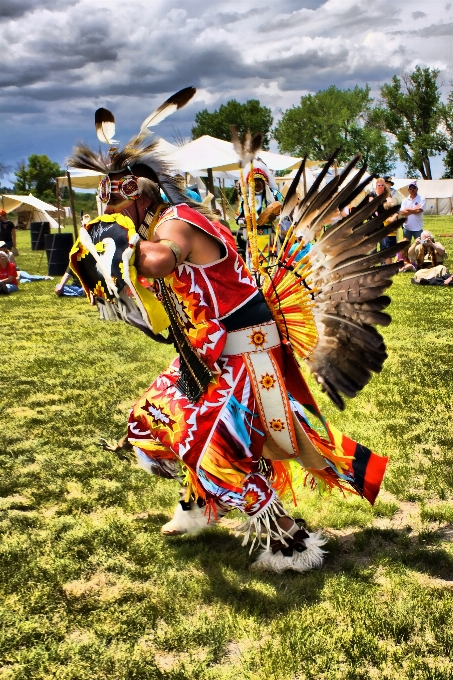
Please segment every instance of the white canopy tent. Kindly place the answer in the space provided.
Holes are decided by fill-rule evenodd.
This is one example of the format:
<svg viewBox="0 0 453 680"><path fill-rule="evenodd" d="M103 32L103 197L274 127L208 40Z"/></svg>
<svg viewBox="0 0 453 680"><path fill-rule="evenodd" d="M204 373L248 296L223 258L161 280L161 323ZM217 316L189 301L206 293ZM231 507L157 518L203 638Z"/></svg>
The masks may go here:
<svg viewBox="0 0 453 680"><path fill-rule="evenodd" d="M198 173L210 169L214 172L229 172L239 170L240 164L232 143L212 137L207 134L181 147L176 147L175 151L168 153L166 160L182 172ZM291 169L298 166L302 162L300 158L277 154L266 151L260 151L259 157L272 171Z"/></svg>
<svg viewBox="0 0 453 680"><path fill-rule="evenodd" d="M418 192L426 201L425 215L449 215L453 214L453 179L425 180L414 180L407 177L402 179L394 179L394 188L398 190L404 197L408 197L408 185L412 182L416 181L418 188Z"/></svg>
<svg viewBox="0 0 453 680"><path fill-rule="evenodd" d="M192 180L203 175L224 179L228 179L233 181L239 177L240 164L232 143L205 135L182 146L176 146L162 139L158 140L157 149L163 160L169 165L173 172L191 175ZM103 173L75 168L68 168L72 187L86 189L96 189ZM259 157L271 170L276 171L295 168L300 164L302 159L261 150ZM58 178L59 187L68 185L68 176ZM102 213L102 205L97 207ZM209 188L213 191L213 185Z"/></svg>
<svg viewBox="0 0 453 680"><path fill-rule="evenodd" d="M76 168L69 168L68 170L71 180L71 184L73 188L90 189L97 189L99 184L100 180L104 175L103 173L82 169ZM68 185L68 180L67 176L57 177L59 187L63 187Z"/></svg>
<svg viewBox="0 0 453 680"><path fill-rule="evenodd" d="M2 207L7 213L17 209L20 205L24 204L33 207L34 209L41 210L48 212L57 211L56 207L41 200L30 194L28 196L16 195L8 195L4 194L1 198Z"/></svg>
<svg viewBox="0 0 453 680"><path fill-rule="evenodd" d="M20 206L24 205L30 208L31 216L30 222L49 222L51 228L58 228L58 222L47 213L57 211L56 207L41 200L30 194L28 196L16 195L5 195L7 194L1 196L1 204L3 209L7 212L16 211Z"/></svg>

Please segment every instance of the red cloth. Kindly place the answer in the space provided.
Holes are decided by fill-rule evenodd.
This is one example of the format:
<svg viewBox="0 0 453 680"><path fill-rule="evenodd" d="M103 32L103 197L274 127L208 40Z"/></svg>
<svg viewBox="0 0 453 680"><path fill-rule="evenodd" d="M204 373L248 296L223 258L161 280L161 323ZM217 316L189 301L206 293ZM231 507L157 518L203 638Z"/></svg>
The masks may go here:
<svg viewBox="0 0 453 680"><path fill-rule="evenodd" d="M257 292L257 287L255 282L244 262L238 254L232 236L218 230L218 224L213 224L204 216L185 204L169 207L162 215L156 226L156 231L164 221L179 219L200 229L214 238L225 246L225 254L216 262L205 265L194 265L190 263L182 263L166 280L171 279L188 287L183 296L188 295L195 283L194 295L201 294L205 299L197 301L204 309L208 309L214 318L221 319L231 314L254 296ZM220 354L224 346L219 349ZM188 328L190 338L190 329Z"/></svg>
<svg viewBox="0 0 453 680"><path fill-rule="evenodd" d="M12 262L8 262L5 268L0 267L0 281L6 279L10 277L14 277L14 281L9 282L18 285L17 272L16 266Z"/></svg>

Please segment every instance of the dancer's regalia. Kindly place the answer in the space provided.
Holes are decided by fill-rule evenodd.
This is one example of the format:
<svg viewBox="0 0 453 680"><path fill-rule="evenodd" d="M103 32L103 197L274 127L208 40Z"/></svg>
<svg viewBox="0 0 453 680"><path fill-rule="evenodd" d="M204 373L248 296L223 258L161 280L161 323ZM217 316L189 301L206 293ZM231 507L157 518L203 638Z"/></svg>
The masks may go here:
<svg viewBox="0 0 453 680"><path fill-rule="evenodd" d="M265 266L260 262L253 197L244 205L251 250L252 271L248 270L228 235L184 199L155 152L155 144L143 128L139 136L109 159L80 146L69 161L73 165L124 177L119 181L103 180L102 190L107 198L111 189L131 198L145 191L150 198L149 210L141 226L122 214L101 216L85 227L71 254L71 264L104 319L121 319L144 330L153 339L162 339L168 326L179 355L136 403L130 412L128 436L142 467L166 477L179 477L182 467L186 475L185 495L174 516L173 527L182 531L211 524L229 509L236 508L246 513L245 540L262 546L255 568L304 570L322 564L322 539L290 519L280 502L285 493L293 491L299 481L332 489L350 490L375 503L387 461L340 432L324 420L299 369L303 359L339 408L345 408L341 393L353 398L369 381L373 372L380 372L386 357L385 346L374 324L388 325L390 317L382 312L390 298L382 296L399 264L379 266L383 255L368 253L395 225L383 226L396 207L370 219L385 196L363 202L354 213L328 229L330 215L351 202L371 179L363 181L364 167L350 180L351 170L361 158L356 157L339 176L321 189L328 164L301 202L296 191L303 170L302 166L286 196L282 215L292 215L292 225L278 254ZM177 243L159 240L159 230L168 220L184 222L207 234L219 244L220 259L205 265L179 260ZM167 245L174 253L176 267L166 276L152 282L144 281L135 265L135 247L140 238ZM260 145L260 136L233 141L243 164L251 163ZM102 110L99 136L111 139L113 115ZM297 263L297 254L308 242L313 244L309 254ZM402 248L400 243L385 252L389 258ZM172 204L159 205L163 194Z"/></svg>
<svg viewBox="0 0 453 680"><path fill-rule="evenodd" d="M276 241L276 228L283 201L283 196L279 191L272 171L260 160L256 160L252 164L248 163L241 174L241 191L236 220L239 227L238 233L246 250L247 263L250 264L251 253L247 230L247 216L250 212L250 208L253 199L258 229L257 230L256 244L261 262L268 262L271 254L275 253ZM263 190L259 192L255 190L255 184L257 180L261 180L263 184Z"/></svg>

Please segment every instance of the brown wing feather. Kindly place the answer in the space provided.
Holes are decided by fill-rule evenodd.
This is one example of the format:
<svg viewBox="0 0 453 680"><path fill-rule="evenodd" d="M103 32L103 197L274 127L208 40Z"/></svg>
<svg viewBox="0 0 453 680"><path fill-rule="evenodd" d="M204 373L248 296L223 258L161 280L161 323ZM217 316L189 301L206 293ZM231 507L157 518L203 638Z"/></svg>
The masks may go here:
<svg viewBox="0 0 453 680"><path fill-rule="evenodd" d="M313 312L319 336L318 344L306 360L321 386L339 408L344 409L343 395L352 398L368 383L373 374L381 371L387 355L383 339L375 326L388 326L392 318L385 311L391 299L383 294L391 284L393 275L399 270L399 263L381 266L382 261L392 257L406 245L405 241L379 252L372 252L379 241L404 223L402 219L385 224L399 209L391 208L376 216L376 212L387 197L387 193L370 200L366 197L351 215L330 225L329 220L333 213L346 206L362 192L373 177L364 178L365 167L350 177L360 160L358 155L350 161L342 173L323 186L319 178L304 198L294 208L292 229L307 243L312 243L306 267L307 284L313 290L314 300ZM336 157L335 153L324 169L324 178Z"/></svg>

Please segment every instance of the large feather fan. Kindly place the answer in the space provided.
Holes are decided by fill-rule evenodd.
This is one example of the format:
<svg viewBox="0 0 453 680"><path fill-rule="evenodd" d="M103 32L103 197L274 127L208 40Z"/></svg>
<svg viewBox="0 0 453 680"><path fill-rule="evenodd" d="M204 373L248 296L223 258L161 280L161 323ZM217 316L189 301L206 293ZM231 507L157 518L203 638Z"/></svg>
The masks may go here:
<svg viewBox="0 0 453 680"><path fill-rule="evenodd" d="M405 241L377 253L373 252L377 243L404 223L404 218L385 224L388 219L398 211L398 207L392 207L377 215L377 208L388 198L385 194L370 201L367 196L348 217L338 220L338 212L353 201L373 178L364 179L365 166L354 175L353 171L362 157L356 156L340 174L321 188L324 179L336 156L336 151L302 201L297 198L297 189L303 170L299 172L288 191L282 211L283 215L292 215L292 224L276 259L269 265L263 290L283 336L300 358L304 358L320 384L339 408L344 409L343 395L354 397L369 381L373 372L380 372L387 356L385 345L376 325L387 326L392 318L382 311L390 304L390 298L382 294L391 284L391 277L397 273L399 264L382 265L383 260L394 256L406 245ZM312 244L310 252L298 263L297 253L308 244Z"/></svg>

